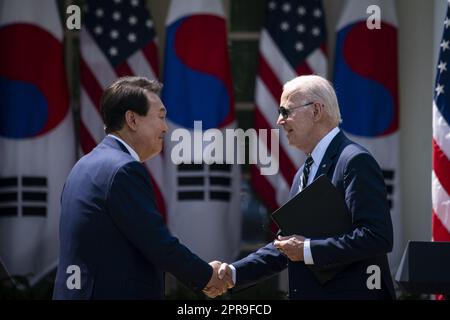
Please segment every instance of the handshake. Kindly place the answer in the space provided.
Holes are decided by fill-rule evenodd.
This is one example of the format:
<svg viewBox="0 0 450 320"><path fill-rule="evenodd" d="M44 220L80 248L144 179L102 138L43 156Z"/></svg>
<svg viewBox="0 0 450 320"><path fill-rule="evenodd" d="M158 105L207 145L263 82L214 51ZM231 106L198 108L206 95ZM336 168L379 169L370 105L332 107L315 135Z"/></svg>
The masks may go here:
<svg viewBox="0 0 450 320"><path fill-rule="evenodd" d="M227 292L228 289L232 288L236 285L233 281L232 270L228 264L217 261L213 261L209 263L213 269L213 275L203 291L209 298L214 298ZM285 236L287 237L279 236L272 244L284 255L290 260L295 262L304 261L304 247L305 237L298 235Z"/></svg>
<svg viewBox="0 0 450 320"><path fill-rule="evenodd" d="M204 294L210 298L214 298L223 294L227 292L231 288L235 285L232 278L232 271L227 263L223 263L219 261L213 261L209 263L213 269L213 273L210 280L206 286L203 290Z"/></svg>

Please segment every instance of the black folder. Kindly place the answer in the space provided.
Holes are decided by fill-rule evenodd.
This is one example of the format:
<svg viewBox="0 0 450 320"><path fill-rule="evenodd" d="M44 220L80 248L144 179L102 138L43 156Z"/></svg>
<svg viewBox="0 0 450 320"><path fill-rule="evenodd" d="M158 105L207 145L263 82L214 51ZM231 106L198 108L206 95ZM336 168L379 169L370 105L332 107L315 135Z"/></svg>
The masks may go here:
<svg viewBox="0 0 450 320"><path fill-rule="evenodd" d="M301 235L307 238L323 238L339 236L350 231L352 227L352 218L342 195L325 175L321 175L303 190L274 212L272 214L272 218L279 228L283 236L287 236L295 234ZM331 268L325 268L312 265L307 265L314 274L319 282L323 284L332 279L338 273L347 267L347 265Z"/></svg>

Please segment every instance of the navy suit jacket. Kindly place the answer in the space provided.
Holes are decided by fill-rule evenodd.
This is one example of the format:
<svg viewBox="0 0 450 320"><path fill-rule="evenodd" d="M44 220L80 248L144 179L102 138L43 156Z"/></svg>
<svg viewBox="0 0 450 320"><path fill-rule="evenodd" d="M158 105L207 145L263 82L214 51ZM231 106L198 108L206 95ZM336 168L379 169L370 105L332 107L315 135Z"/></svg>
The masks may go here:
<svg viewBox="0 0 450 320"><path fill-rule="evenodd" d="M386 196L386 190L382 173L377 163L367 150L347 138L343 133L339 132L334 138L327 149L315 177L324 174L328 177L341 193L352 215L353 228L351 232L334 237L321 239L311 239L310 247L315 266L326 268L347 264L351 265L323 285L318 282L308 267L302 262L292 262L277 250L271 243L246 257L234 263L236 270L236 288L248 286L283 270L288 266L289 274L289 295L291 299L395 299L395 294L386 254L392 250L393 240L393 232L391 218ZM379 266L381 273L381 289L368 290L367 281L372 273L368 274L366 268L371 265ZM299 169L294 179L290 194L291 198L298 192L302 168Z"/></svg>
<svg viewBox="0 0 450 320"><path fill-rule="evenodd" d="M167 229L161 216L157 211L150 177L143 164L136 161L128 152L125 146L112 137L106 137L96 148L77 162L66 180L61 199L62 208L60 226L60 256L54 291L53 299L162 299L164 295L164 272L170 272L194 290L201 290L206 286L212 274L212 268L179 242ZM69 265L77 265L81 271L81 289L69 289L66 283L71 274L66 272Z"/></svg>

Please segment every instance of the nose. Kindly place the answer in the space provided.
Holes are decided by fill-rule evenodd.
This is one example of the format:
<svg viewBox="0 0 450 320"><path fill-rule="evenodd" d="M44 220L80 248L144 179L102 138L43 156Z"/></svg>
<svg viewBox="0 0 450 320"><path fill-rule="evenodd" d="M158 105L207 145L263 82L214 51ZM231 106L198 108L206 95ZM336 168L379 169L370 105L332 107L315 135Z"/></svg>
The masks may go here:
<svg viewBox="0 0 450 320"><path fill-rule="evenodd" d="M168 129L168 126L166 121L164 118L163 127L163 132L166 133L167 133Z"/></svg>
<svg viewBox="0 0 450 320"><path fill-rule="evenodd" d="M282 116L281 114L280 114L277 120L276 124L279 126L283 126L285 124L285 120Z"/></svg>

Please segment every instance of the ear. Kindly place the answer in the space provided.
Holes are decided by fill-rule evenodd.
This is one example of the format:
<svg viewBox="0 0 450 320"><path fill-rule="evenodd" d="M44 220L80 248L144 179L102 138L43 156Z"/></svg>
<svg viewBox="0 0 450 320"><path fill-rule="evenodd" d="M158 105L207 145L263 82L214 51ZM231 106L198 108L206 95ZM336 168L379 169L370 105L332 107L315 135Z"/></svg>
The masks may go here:
<svg viewBox="0 0 450 320"><path fill-rule="evenodd" d="M321 118L322 120L324 110L323 109L324 105L321 103L314 103L313 106L313 113L314 121L318 122Z"/></svg>
<svg viewBox="0 0 450 320"><path fill-rule="evenodd" d="M125 114L125 120L126 124L132 131L136 131L137 129L137 120L136 115L133 111L129 110L127 110Z"/></svg>

